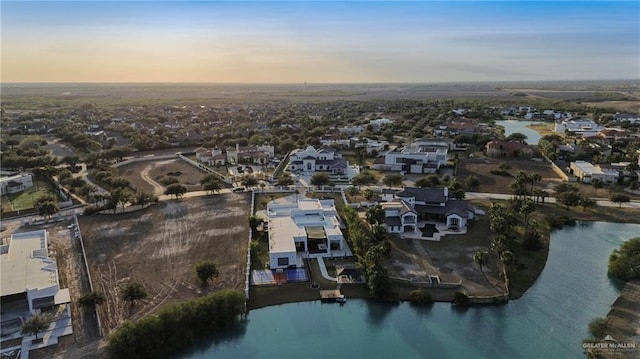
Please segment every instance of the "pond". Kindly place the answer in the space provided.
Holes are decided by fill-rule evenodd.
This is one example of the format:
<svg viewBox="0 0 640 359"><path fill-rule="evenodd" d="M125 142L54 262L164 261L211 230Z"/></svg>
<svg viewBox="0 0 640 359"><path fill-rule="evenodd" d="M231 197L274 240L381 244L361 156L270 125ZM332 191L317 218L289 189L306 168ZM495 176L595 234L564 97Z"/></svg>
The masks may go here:
<svg viewBox="0 0 640 359"><path fill-rule="evenodd" d="M526 143L533 145L537 145L541 137L539 133L534 130L527 127L527 126L535 124L541 124L546 122L536 121L510 120L502 120L500 121L496 121L496 125L503 126L505 129L505 136L508 136L514 133L521 133L527 136Z"/></svg>
<svg viewBox="0 0 640 359"><path fill-rule="evenodd" d="M248 321L235 331L193 350L182 358L344 358L348 357L371 358L582 358L582 340L588 336L587 325L594 317L605 316L618 295L621 283L611 279L606 274L609 254L625 241L640 234L640 225L599 222L579 222L577 226L567 227L553 232L547 265L537 281L522 298L501 306L485 306L459 309L447 303L438 303L428 308L417 308L405 303L393 306L362 300L349 299L346 304L311 302L294 303L258 309L250 312Z"/></svg>

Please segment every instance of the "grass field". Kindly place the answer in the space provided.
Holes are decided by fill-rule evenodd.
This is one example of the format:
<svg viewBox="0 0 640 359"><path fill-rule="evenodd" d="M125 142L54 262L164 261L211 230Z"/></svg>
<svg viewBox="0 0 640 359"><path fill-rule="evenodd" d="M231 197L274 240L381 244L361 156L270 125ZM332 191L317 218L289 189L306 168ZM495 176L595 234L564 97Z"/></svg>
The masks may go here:
<svg viewBox="0 0 640 359"><path fill-rule="evenodd" d="M34 181L34 186L22 192L13 194L2 196L2 208L3 212L8 212L16 210L25 210L34 208L34 203L42 196L46 194L55 194L50 184L46 181L36 178Z"/></svg>

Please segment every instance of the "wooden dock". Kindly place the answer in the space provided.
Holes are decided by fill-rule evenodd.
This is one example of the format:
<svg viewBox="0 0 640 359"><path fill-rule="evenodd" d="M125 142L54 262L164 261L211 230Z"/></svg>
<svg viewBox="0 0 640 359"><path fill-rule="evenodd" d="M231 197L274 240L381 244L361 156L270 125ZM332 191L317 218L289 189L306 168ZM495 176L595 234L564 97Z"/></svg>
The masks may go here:
<svg viewBox="0 0 640 359"><path fill-rule="evenodd" d="M342 296L341 290L337 289L335 290L320 290L320 296L321 300L334 300Z"/></svg>

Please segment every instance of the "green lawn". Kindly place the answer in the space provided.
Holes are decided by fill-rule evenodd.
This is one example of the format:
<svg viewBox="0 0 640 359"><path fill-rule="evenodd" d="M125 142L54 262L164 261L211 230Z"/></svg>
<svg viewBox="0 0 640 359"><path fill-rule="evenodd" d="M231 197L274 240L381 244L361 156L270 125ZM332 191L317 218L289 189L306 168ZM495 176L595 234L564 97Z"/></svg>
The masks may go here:
<svg viewBox="0 0 640 359"><path fill-rule="evenodd" d="M22 192L8 195L2 196L2 207L4 211L23 210L34 208L34 202L43 195L48 193L56 195L48 182L40 179L35 179L34 186Z"/></svg>

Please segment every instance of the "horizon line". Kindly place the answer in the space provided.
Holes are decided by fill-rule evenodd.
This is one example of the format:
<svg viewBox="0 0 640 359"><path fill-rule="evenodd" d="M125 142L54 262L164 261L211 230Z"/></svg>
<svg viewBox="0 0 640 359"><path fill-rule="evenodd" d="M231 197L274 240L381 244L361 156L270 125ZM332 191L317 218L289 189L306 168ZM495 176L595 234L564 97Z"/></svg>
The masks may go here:
<svg viewBox="0 0 640 359"><path fill-rule="evenodd" d="M414 81L406 82L400 81L378 82L223 82L201 81L104 81L60 81L0 82L0 86L9 85L26 85L49 84L158 84L181 84L204 85L414 85L437 84L461 84L500 83L545 82L610 82L621 81L623 82L636 81L640 82L640 77L638 78L584 79L566 79L544 80L486 80L448 81Z"/></svg>

